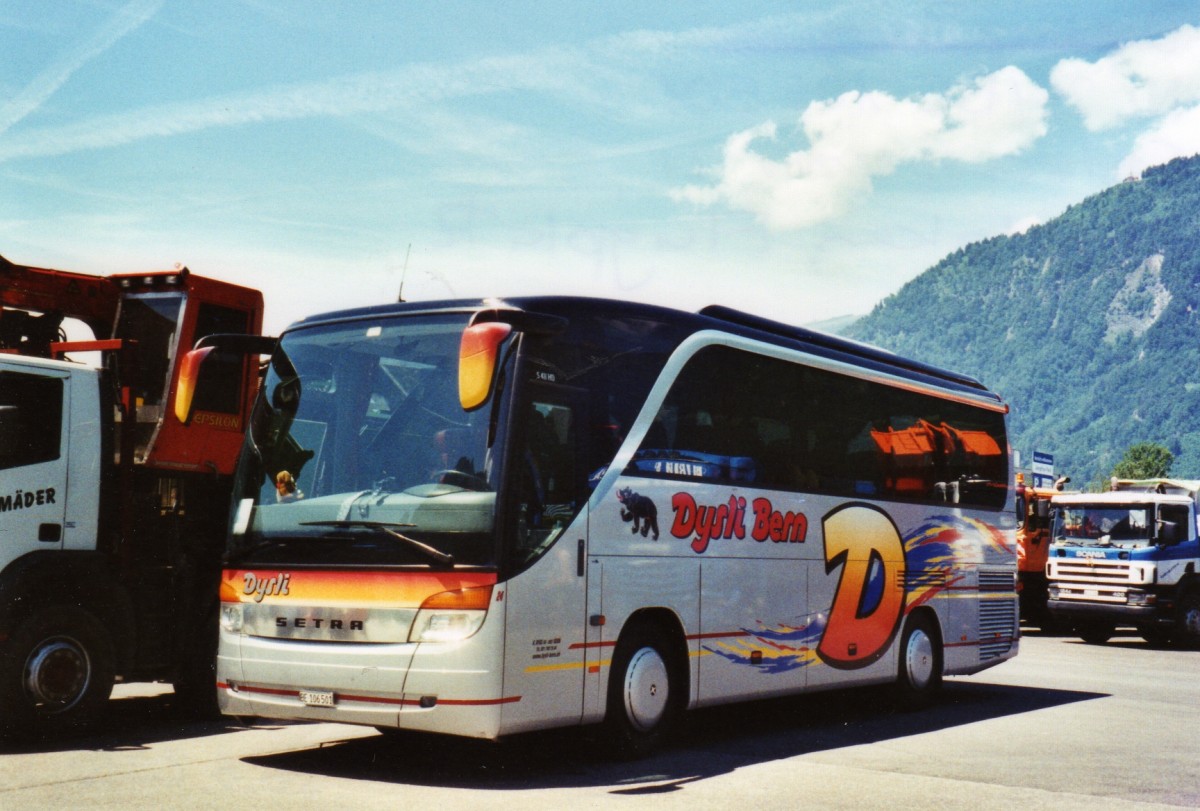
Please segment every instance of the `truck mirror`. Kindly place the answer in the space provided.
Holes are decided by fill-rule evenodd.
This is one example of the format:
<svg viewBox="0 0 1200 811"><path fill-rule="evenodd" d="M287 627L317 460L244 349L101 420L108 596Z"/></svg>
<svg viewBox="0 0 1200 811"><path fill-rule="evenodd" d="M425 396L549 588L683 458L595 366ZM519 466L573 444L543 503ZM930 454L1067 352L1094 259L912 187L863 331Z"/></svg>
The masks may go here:
<svg viewBox="0 0 1200 811"><path fill-rule="evenodd" d="M279 339L275 337L233 333L218 333L205 336L198 340L193 350L184 355L179 365L179 372L176 384L174 413L178 420L185 425L191 420L195 396L199 385L201 371L214 349L225 356L236 355L248 356L273 354Z"/></svg>
<svg viewBox="0 0 1200 811"><path fill-rule="evenodd" d="M1050 502L1046 499L1038 499L1035 503L1035 507L1038 517L1043 520L1048 518L1050 514Z"/></svg>
<svg viewBox="0 0 1200 811"><path fill-rule="evenodd" d="M215 347L207 346L202 348L191 350L186 354L181 362L175 396L174 412L177 419L186 426L192 417L192 407L202 364Z"/></svg>
<svg viewBox="0 0 1200 811"><path fill-rule="evenodd" d="M1161 544L1166 545L1173 545L1179 542L1179 525L1174 521L1159 520L1159 526L1158 539Z"/></svg>

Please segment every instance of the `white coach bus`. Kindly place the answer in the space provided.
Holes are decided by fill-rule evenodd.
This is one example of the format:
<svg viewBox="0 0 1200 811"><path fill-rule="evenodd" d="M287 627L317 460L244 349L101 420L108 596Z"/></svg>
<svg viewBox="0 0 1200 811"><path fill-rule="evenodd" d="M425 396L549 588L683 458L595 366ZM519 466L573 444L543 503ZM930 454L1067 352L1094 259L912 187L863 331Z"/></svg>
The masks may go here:
<svg viewBox="0 0 1200 811"><path fill-rule="evenodd" d="M224 574L217 684L222 709L230 715L343 722L495 739L535 729L604 722L617 745L637 754L657 745L687 709L800 692L891 682L918 696L938 688L944 675L974 673L1016 655L1019 639L1006 404L975 380L856 343L715 306L691 314L640 304L569 297L397 304L314 316L287 329L276 346L242 453Z"/></svg>

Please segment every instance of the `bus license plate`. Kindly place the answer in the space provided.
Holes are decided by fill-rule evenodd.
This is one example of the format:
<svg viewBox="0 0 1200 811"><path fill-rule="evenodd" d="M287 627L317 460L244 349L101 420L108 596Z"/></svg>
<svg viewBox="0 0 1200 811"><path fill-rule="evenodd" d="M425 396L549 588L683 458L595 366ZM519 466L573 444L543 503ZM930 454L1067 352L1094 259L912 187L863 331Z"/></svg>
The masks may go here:
<svg viewBox="0 0 1200 811"><path fill-rule="evenodd" d="M315 691L301 690L299 693L299 698L302 703L309 706L334 706L335 702L334 693L330 691Z"/></svg>

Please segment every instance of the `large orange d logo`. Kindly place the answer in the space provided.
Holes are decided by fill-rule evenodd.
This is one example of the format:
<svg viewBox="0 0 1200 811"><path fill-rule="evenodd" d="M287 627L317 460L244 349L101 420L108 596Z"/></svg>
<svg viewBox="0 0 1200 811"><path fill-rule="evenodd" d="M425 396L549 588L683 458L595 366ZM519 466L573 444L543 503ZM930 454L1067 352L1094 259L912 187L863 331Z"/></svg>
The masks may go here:
<svg viewBox="0 0 1200 811"><path fill-rule="evenodd" d="M825 630L817 649L822 660L834 667L849 669L864 667L879 659L898 629L905 604L903 581L905 566L903 541L897 528L885 513L866 504L852 504L837 509L824 516L823 527L827 575L840 567L842 571Z"/></svg>

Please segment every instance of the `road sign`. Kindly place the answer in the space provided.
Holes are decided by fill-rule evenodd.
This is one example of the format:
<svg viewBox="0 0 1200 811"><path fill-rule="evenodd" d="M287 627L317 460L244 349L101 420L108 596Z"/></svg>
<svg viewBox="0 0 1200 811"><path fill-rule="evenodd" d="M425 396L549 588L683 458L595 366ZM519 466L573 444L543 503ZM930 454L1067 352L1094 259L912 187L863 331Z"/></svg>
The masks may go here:
<svg viewBox="0 0 1200 811"><path fill-rule="evenodd" d="M1037 487L1048 487L1053 486L1054 478L1054 458L1052 454L1039 451L1035 451L1033 455L1033 461L1031 466L1031 470L1033 474L1034 484Z"/></svg>

